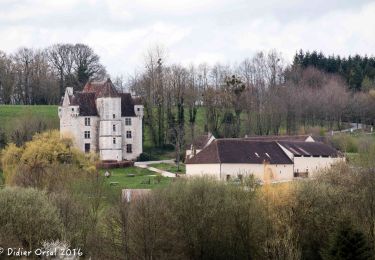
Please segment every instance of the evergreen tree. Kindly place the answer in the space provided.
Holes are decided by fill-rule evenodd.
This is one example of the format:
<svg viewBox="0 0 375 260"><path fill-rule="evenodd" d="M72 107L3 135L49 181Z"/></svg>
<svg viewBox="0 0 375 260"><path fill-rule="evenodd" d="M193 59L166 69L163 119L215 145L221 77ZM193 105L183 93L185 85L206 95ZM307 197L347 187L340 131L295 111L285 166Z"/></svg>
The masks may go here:
<svg viewBox="0 0 375 260"><path fill-rule="evenodd" d="M363 90L363 86L362 82L366 77L370 82L375 80L375 57L362 56L358 55L341 58L340 56L326 56L321 52L314 51L312 52L300 50L295 54L293 61L292 67L298 66L302 68L313 67L328 73L337 73L343 77L347 82L351 90L355 91L359 91Z"/></svg>
<svg viewBox="0 0 375 260"><path fill-rule="evenodd" d="M328 245L327 249L322 252L322 258L326 260L342 260L346 259L351 260L359 260L372 259L372 251L363 233L354 229L348 221L345 221L337 226L336 230L330 239Z"/></svg>

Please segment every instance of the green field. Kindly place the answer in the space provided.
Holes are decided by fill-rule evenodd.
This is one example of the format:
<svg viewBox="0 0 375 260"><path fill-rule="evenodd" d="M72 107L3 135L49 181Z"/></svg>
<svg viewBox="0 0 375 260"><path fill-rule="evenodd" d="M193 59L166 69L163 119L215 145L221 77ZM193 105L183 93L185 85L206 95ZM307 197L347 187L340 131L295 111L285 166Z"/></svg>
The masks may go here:
<svg viewBox="0 0 375 260"><path fill-rule="evenodd" d="M123 168L111 169L107 170L112 174L109 178L106 178L107 185L112 186L117 189L123 189L127 188L136 189L152 189L167 186L171 182L171 178L161 176L157 177L155 172L149 171L149 170L136 167L129 167L127 168ZM4 185L2 176L2 172L0 170L0 189ZM100 170L100 173L104 175L106 170ZM133 174L135 176L130 178L129 174Z"/></svg>
<svg viewBox="0 0 375 260"><path fill-rule="evenodd" d="M33 118L37 118L42 119L46 123L48 128L57 129L59 126L58 110L57 107L59 106L51 105L0 105L0 127L4 129L7 132L11 130L17 123L21 121L25 121L29 120Z"/></svg>
<svg viewBox="0 0 375 260"><path fill-rule="evenodd" d="M130 167L126 168L110 169L108 171L112 174L107 180L108 185L110 185L114 187L123 189L127 188L136 189L152 189L161 187L165 187L167 185L171 182L171 178L163 177L161 176L157 177L155 172L149 171L149 170L136 167ZM104 175L106 170L100 170L100 173ZM135 175L132 177L128 176L130 175ZM158 181L159 177L160 182Z"/></svg>

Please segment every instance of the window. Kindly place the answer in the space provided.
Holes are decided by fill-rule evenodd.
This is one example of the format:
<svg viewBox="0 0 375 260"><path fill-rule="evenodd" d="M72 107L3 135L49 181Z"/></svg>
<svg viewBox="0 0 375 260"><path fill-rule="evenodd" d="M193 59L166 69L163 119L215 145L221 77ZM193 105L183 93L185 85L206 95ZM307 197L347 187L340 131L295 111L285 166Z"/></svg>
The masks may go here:
<svg viewBox="0 0 375 260"><path fill-rule="evenodd" d="M90 135L90 131L84 131L84 138L86 139L90 139L91 138Z"/></svg>
<svg viewBox="0 0 375 260"><path fill-rule="evenodd" d="M72 108L73 113L74 112L74 108Z"/></svg>
<svg viewBox="0 0 375 260"><path fill-rule="evenodd" d="M140 108L137 108L137 111L140 111Z"/></svg>
<svg viewBox="0 0 375 260"><path fill-rule="evenodd" d="M113 132L117 131L116 130L116 125L114 123L113 128Z"/></svg>
<svg viewBox="0 0 375 260"><path fill-rule="evenodd" d="M116 114L113 114L113 118L114 120L116 116L114 115Z"/></svg>
<svg viewBox="0 0 375 260"><path fill-rule="evenodd" d="M131 118L125 118L125 125L126 125L130 126L131 124Z"/></svg>
<svg viewBox="0 0 375 260"><path fill-rule="evenodd" d="M231 177L230 175L226 175L226 181L230 181Z"/></svg>
<svg viewBox="0 0 375 260"><path fill-rule="evenodd" d="M113 138L113 144L116 144L116 138Z"/></svg>
<svg viewBox="0 0 375 260"><path fill-rule="evenodd" d="M90 118L85 118L85 126L90 126L91 124L91 123L90 120L91 122Z"/></svg>
<svg viewBox="0 0 375 260"><path fill-rule="evenodd" d="M85 153L89 153L90 151L90 143L85 143Z"/></svg>
<svg viewBox="0 0 375 260"><path fill-rule="evenodd" d="M132 153L132 144L127 144L126 147L126 152L128 153Z"/></svg>
<svg viewBox="0 0 375 260"><path fill-rule="evenodd" d="M130 131L126 131L126 138L132 138L132 132Z"/></svg>

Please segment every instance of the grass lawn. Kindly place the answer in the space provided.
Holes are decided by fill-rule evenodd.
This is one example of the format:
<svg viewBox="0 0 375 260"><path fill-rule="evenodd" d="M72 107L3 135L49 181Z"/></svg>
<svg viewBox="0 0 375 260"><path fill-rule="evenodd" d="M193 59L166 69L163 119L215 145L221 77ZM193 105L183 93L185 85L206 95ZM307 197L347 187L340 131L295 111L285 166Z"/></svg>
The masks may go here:
<svg viewBox="0 0 375 260"><path fill-rule="evenodd" d="M171 178L165 177L160 177L160 182L159 184L156 177L156 173L148 170L136 167L128 167L126 168L121 168L111 169L107 170L111 173L111 175L107 180L109 186L111 182L118 182L118 184L113 187L124 189L124 188L137 189L152 189L167 186L171 182ZM99 171L103 174L107 171L103 169ZM128 174L134 174L134 177L129 177Z"/></svg>
<svg viewBox="0 0 375 260"><path fill-rule="evenodd" d="M149 166L162 170L168 171L169 172L176 173L185 174L186 171L185 166L183 163L180 163L180 168L178 172L177 167L177 165L176 164L162 163L159 163L155 164L150 164Z"/></svg>
<svg viewBox="0 0 375 260"><path fill-rule="evenodd" d="M27 120L31 118L40 118L46 121L49 128L59 128L58 110L56 105L0 105L0 126L4 128L4 130L9 131L17 122L17 120Z"/></svg>

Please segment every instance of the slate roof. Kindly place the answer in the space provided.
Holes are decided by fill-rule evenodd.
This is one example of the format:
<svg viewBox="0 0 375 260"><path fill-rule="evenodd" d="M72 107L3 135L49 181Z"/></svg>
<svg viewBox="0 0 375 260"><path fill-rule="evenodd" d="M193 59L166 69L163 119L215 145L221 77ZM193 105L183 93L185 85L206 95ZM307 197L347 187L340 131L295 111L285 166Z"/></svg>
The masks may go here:
<svg viewBox="0 0 375 260"><path fill-rule="evenodd" d="M87 92L89 93L82 92L78 92L72 97L71 101L71 105L78 106L79 106L79 115L82 116L97 116L98 114L96 106L96 102L95 93L93 92Z"/></svg>
<svg viewBox="0 0 375 260"><path fill-rule="evenodd" d="M267 136L253 136L245 137L244 139L248 140L267 141L305 141L311 135L271 135ZM314 136L313 139L315 140Z"/></svg>
<svg viewBox="0 0 375 260"><path fill-rule="evenodd" d="M341 155L337 150L330 146L326 144L319 142L312 142L292 141L278 141L278 143L284 147L289 151L295 156L306 156L321 157L319 156L326 157L338 157Z"/></svg>
<svg viewBox="0 0 375 260"><path fill-rule="evenodd" d="M132 98L131 94L127 93L119 93L108 78L105 82L94 82L90 81L84 86L83 91L79 92L75 92L75 94L69 97L71 105L79 106L79 116L98 116L98 113L96 105L96 99L102 97L121 97L121 117L135 117L134 104L141 104L141 100L138 98Z"/></svg>
<svg viewBox="0 0 375 260"><path fill-rule="evenodd" d="M84 87L83 90L83 92L93 92L96 94L96 98L105 97L119 97L119 94L115 87L109 78L106 81L102 82L96 82L88 81Z"/></svg>
<svg viewBox="0 0 375 260"><path fill-rule="evenodd" d="M142 99L138 97L136 97L132 99L134 100L133 101L134 105L142 105Z"/></svg>
<svg viewBox="0 0 375 260"><path fill-rule="evenodd" d="M212 135L203 135L196 137L192 143L186 146L186 149L191 149L191 145L193 145L194 149L196 149L200 150L204 148L210 139Z"/></svg>
<svg viewBox="0 0 375 260"><path fill-rule="evenodd" d="M253 164L262 164L266 161L270 164L293 164L292 160L290 159L275 141L257 141L241 139L216 139L209 145L195 156L187 160L186 164L201 164L224 163Z"/></svg>
<svg viewBox="0 0 375 260"><path fill-rule="evenodd" d="M121 98L121 116L124 117L132 117L136 116L135 114L134 107L134 103L130 93L122 93L120 94L119 94Z"/></svg>

